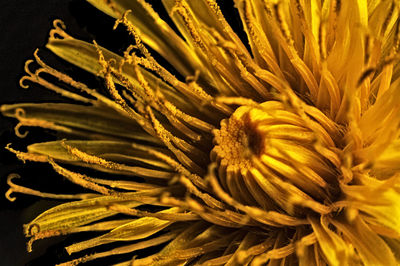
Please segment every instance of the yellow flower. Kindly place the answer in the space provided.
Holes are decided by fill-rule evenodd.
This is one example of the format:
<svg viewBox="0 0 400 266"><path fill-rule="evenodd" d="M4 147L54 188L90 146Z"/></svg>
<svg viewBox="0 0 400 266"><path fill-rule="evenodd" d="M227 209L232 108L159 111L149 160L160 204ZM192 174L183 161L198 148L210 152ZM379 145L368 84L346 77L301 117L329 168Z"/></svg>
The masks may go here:
<svg viewBox="0 0 400 266"><path fill-rule="evenodd" d="M98 45L80 41L67 34L61 21L54 21L47 48L65 60L104 79L107 93L91 88L48 66L35 54L35 61L41 68L31 73L32 60L27 62L21 86L26 87L26 81L37 83L79 103L52 103L2 105L3 115L18 118L17 135L21 126L36 126L67 133L68 139L29 145L26 152L14 150L10 144L6 147L21 159L48 163L61 175L86 189L80 194L55 194L37 191L14 184L10 175L7 196L12 201L11 193L16 192L51 198L75 200L49 209L24 227L29 250L36 239L87 231L104 231L99 236L65 247L69 254L114 242L112 249L72 259L60 265L72 265L108 256L131 254L133 259L119 265L182 265L186 263L212 265L400 265L400 75L399 52L400 36L399 3L392 0L276 0L234 0L249 43L249 51L226 20L215 0L162 0L181 37L143 0L87 0L96 7L116 19L116 27L123 23L135 43L120 56ZM157 62L152 54L157 53L168 61L179 77ZM144 258L140 250L161 245ZM96 178L92 170L108 173ZM117 214L124 214L125 218L112 218Z"/></svg>

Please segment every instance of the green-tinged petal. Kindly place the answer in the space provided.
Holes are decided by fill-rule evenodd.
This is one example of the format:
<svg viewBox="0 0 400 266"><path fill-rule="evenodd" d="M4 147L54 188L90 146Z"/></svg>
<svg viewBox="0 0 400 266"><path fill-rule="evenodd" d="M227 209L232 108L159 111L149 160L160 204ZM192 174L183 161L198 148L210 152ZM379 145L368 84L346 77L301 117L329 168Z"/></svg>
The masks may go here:
<svg viewBox="0 0 400 266"><path fill-rule="evenodd" d="M173 222L166 220L161 220L157 218L151 217L143 217L118 227L107 233L98 237L82 242L74 244L66 248L66 249L69 254L77 252L89 248L117 241L130 241L142 239L149 237L162 230L173 223ZM171 208L158 213L177 213L177 208Z"/></svg>
<svg viewBox="0 0 400 266"><path fill-rule="evenodd" d="M178 234L174 232L172 233L167 233L160 236L141 241L140 242L115 248L107 251L96 253L64 263L58 264L58 266L66 266L75 265L75 263L81 263L101 258L110 256L130 253L134 252L138 250L144 249L162 244L169 241L175 237ZM125 265L129 266L133 263L130 261L126 264L122 263L118 264L114 264L114 266L119 265Z"/></svg>
<svg viewBox="0 0 400 266"><path fill-rule="evenodd" d="M74 140L70 141L55 141L42 143L38 143L28 146L28 152L32 154L44 155L63 162L81 165L103 171L129 175L135 175L144 177L163 178L170 178L172 175L170 167L153 156L146 152L150 147L119 141L108 141L98 140L94 141ZM107 158L114 159L122 159L121 164L113 164L107 160ZM70 152L66 146L77 149L75 153ZM122 163L128 163L134 166L127 165ZM158 150L154 146L153 150ZM96 157L97 160L92 159Z"/></svg>
<svg viewBox="0 0 400 266"><path fill-rule="evenodd" d="M64 39L50 39L46 47L63 59L95 75L102 75L103 66L99 62L99 54L95 45L79 40L71 38ZM190 104L186 100L182 99L183 96L176 91L176 90L154 75L142 67L138 66L151 87L160 89L167 99L181 109L191 113L197 113L196 108ZM122 68L122 72L129 80L132 83L136 90L144 90L137 80L134 68L132 66L125 64ZM105 60L115 60L117 68L123 58L120 56L102 47L99 47L104 56Z"/></svg>
<svg viewBox="0 0 400 266"><path fill-rule="evenodd" d="M100 156L111 157L119 155L127 160L131 158L140 161L165 169L171 169L166 164L157 160L146 152L149 147L143 145L120 141L94 140L67 140L63 141L55 141L33 144L28 146L28 151L34 153L46 155L58 160L65 161L79 161L79 159L70 153L63 145L64 144L74 147L80 150L93 155ZM163 149L154 147L153 149L161 151Z"/></svg>
<svg viewBox="0 0 400 266"><path fill-rule="evenodd" d="M131 207L136 207L142 205L141 202L130 200L115 196L99 196L99 197L66 203L59 205L48 210L41 214L31 222L25 226L25 232L26 236L32 236L42 231L55 230L61 230L76 227L83 225L117 214L118 212L109 210L108 205L115 204L117 203L124 206Z"/></svg>
<svg viewBox="0 0 400 266"><path fill-rule="evenodd" d="M82 137L96 139L103 138L118 139L122 138L147 141L154 143L160 143L158 140L145 133L139 125L123 116L120 115L113 110L105 107L85 106L73 104L59 103L26 103L22 104L2 105L1 112L6 116L18 118L23 126L46 126L41 121L49 122L49 124L53 124L57 131L57 126L61 126L60 130L65 129L63 132Z"/></svg>

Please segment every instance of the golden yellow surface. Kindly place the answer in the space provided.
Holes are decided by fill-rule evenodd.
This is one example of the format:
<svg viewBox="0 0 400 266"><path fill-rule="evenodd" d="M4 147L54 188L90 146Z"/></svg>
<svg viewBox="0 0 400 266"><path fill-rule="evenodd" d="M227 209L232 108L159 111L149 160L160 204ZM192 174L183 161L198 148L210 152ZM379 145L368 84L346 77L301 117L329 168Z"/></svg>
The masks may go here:
<svg viewBox="0 0 400 266"><path fill-rule="evenodd" d="M115 27L125 27L132 37L132 44L121 56L102 47L100 42L87 43L68 35L62 21L56 20L46 47L61 58L103 79L107 92L103 93L47 65L36 52L25 66L26 75L19 81L23 88L33 82L77 102L76 104L52 103L2 105L2 115L17 118L16 134L22 138L21 127L40 127L64 133L67 139L29 145L26 151L17 151L10 143L6 148L20 159L50 164L58 174L86 189L79 194L57 194L30 189L13 183L16 175L9 176L7 198L14 201L13 193L20 193L71 201L49 209L25 226L29 252L37 239L88 231L102 231L98 236L66 247L69 255L112 242L118 246L106 251L89 254L59 265L73 265L108 256L129 253L134 259L116 265L400 265L400 37L399 2L390 0L234 0L249 43L249 51L226 20L215 0L162 0L163 5L179 31L179 35L143 0L87 0L96 8L117 19ZM184 78L178 78L156 60L151 51L158 53ZM145 257L136 257L136 251L161 244L165 246ZM84 168L107 173L107 177L90 176ZM126 215L124 219L112 218L117 214ZM60 84L50 82L49 76L57 79ZM32 65L40 66L34 73Z"/></svg>

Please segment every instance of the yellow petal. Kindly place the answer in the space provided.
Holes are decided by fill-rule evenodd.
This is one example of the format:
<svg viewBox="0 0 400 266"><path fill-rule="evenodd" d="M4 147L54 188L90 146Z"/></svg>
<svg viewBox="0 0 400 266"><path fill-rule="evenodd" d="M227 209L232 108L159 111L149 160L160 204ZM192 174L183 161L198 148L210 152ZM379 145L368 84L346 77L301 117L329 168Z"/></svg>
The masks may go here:
<svg viewBox="0 0 400 266"><path fill-rule="evenodd" d="M160 54L180 72L183 76L189 76L194 75L196 69L201 69L197 58L181 38L160 18L159 18L157 13L153 11L150 5L143 0L135 0L131 1L123 0L119 0L113 1L112 6L103 0L86 0L91 4L100 10L115 18L120 18L125 11L132 10L128 17L132 24L139 29L144 42Z"/></svg>
<svg viewBox="0 0 400 266"><path fill-rule="evenodd" d="M311 217L307 220L309 220L311 224L315 234L318 240L318 244L330 265L335 266L342 266L349 265L350 259L349 257L353 251L350 245L343 240L343 238L333 231L329 229L326 219L322 217L320 220Z"/></svg>
<svg viewBox="0 0 400 266"><path fill-rule="evenodd" d="M48 210L41 214L31 222L24 226L26 236L31 236L39 232L51 230L59 230L81 226L116 214L118 213L108 209L107 205L116 203L131 207L136 207L141 205L143 203L132 201L128 201L122 198L114 196L101 196L99 197L61 204Z"/></svg>
<svg viewBox="0 0 400 266"><path fill-rule="evenodd" d="M393 266L398 265L392 251L385 241L369 228L367 224L363 222L362 218L356 217L352 223L342 222L332 219L331 222L349 241L355 248L362 261L365 265L387 265Z"/></svg>
<svg viewBox="0 0 400 266"><path fill-rule="evenodd" d="M118 227L107 233L98 237L85 241L74 244L66 248L66 249L69 254L81 251L85 249L117 241L130 241L142 239L146 238L164 229L173 222L166 220L161 220L157 218L151 217L144 217L135 220L131 222ZM176 213L179 208L172 208L159 212L162 213Z"/></svg>

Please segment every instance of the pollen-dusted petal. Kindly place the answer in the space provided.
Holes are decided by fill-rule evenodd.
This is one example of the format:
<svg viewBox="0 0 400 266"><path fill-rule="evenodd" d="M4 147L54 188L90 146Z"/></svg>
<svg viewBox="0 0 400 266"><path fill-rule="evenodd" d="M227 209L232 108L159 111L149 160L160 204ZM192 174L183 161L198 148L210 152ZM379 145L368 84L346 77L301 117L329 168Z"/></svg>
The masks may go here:
<svg viewBox="0 0 400 266"><path fill-rule="evenodd" d="M68 163L75 164L96 169L104 172L117 173L126 175L167 179L171 178L173 176L172 169L166 165L158 161L148 153L142 149L134 149L131 143L118 141L65 141L65 143L81 149L84 151L101 157L108 154L119 154L129 156L124 158L129 163L135 166L126 165L121 168L112 168L99 164L89 164L81 158L77 157L72 154L62 145L62 141L39 143L28 146L28 152L32 154L38 154L48 156L56 160ZM140 148L140 144L135 147ZM142 166L136 166L137 164L141 164Z"/></svg>
<svg viewBox="0 0 400 266"><path fill-rule="evenodd" d="M95 75L103 75L100 70L103 70L103 66L99 62L98 57L98 52L95 45L75 39L70 38L68 39L58 39L50 40L46 47L63 59ZM189 110L193 110L193 107L189 105L181 99L178 94L171 93L175 91L175 90L169 86L163 81L152 74L143 68L142 72L148 82L164 91L167 99L176 104L185 111ZM135 87L136 90L144 90L138 82L135 74L132 68L125 65L121 67L123 73ZM106 60L115 60L117 68L122 61L122 57L104 48L100 48ZM117 82L121 81L115 80Z"/></svg>
<svg viewBox="0 0 400 266"><path fill-rule="evenodd" d="M184 75L192 75L195 71L202 68L197 59L184 41L169 27L167 23L162 20L149 4L142 0L127 1L123 0L119 0L110 2L102 0L88 0L88 2L107 14L115 18L119 18L128 10L134 11L127 17L140 31L146 43L165 58L179 71Z"/></svg>

